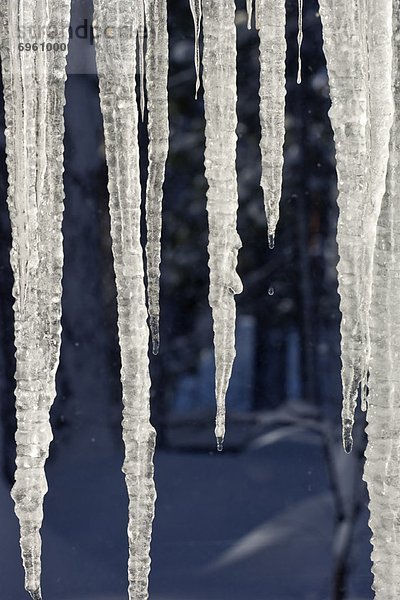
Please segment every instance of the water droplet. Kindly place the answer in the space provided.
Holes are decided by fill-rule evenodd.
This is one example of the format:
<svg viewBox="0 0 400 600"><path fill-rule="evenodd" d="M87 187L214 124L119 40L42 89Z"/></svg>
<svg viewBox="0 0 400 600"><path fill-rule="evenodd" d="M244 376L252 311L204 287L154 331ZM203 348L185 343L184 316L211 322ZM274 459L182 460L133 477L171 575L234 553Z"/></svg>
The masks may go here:
<svg viewBox="0 0 400 600"><path fill-rule="evenodd" d="M273 294L274 296L274 288L271 286L268 290L268 295L272 296Z"/></svg>
<svg viewBox="0 0 400 600"><path fill-rule="evenodd" d="M217 440L217 448L218 452L222 452L223 450L223 448L224 438L220 437L217 437L216 442Z"/></svg>

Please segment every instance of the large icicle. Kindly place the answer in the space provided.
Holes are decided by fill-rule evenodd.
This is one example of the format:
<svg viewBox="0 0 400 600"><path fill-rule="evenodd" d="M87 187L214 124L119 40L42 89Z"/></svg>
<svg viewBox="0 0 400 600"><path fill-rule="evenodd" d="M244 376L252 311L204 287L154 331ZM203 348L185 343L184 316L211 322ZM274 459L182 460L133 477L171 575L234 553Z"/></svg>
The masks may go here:
<svg viewBox="0 0 400 600"><path fill-rule="evenodd" d="M400 452L400 383L398 375L398 362L400 355L400 316L398 299L400 295L400 213L398 209L399 197L398 184L400 169L400 0L393 0L393 38L394 42L393 65L393 87L396 111L390 141L390 154L386 184L386 190L378 223L374 263L373 289L370 322L371 351L368 408L368 440L364 478L367 482L370 499L370 526L372 531L374 587L377 600L394 600L400 597Z"/></svg>
<svg viewBox="0 0 400 600"><path fill-rule="evenodd" d="M256 26L259 31L260 45L260 98L261 146L262 167L261 184L264 194L264 201L268 227L269 246L273 248L276 227L279 219L279 208L282 186L283 148L285 133L285 68L286 46L285 32L286 14L285 1L256 0Z"/></svg>
<svg viewBox="0 0 400 600"><path fill-rule="evenodd" d="M150 423L149 393L150 389L147 316L145 297L143 259L140 238L141 191L139 174L138 115L135 87L136 55L136 37L127 37L124 33L125 26L137 33L138 27L137 19L138 11L137 2L95 0L95 16L100 32L112 23L118 35L111 38L101 36L96 39L96 47L109 179L111 230L117 291L118 321L122 365L121 376L123 391L123 435L125 446L125 459L123 468L126 478L129 500L129 523L128 527L129 549L129 599L136 600L148 598L148 577L150 566L150 545L155 496L152 461L155 443L155 432Z"/></svg>
<svg viewBox="0 0 400 600"><path fill-rule="evenodd" d="M146 204L147 236L147 267L148 289L149 319L153 345L153 352L157 354L159 346L159 286L161 250L162 209L163 187L166 161L168 153L169 137L168 104L168 45L167 12L166 0L145 0L147 38L146 61L146 82L148 113L149 159Z"/></svg>
<svg viewBox="0 0 400 600"><path fill-rule="evenodd" d="M27 0L21 3L14 0L3 0L0 5L1 51L6 120L7 161L9 179L8 202L12 228L13 243L11 257L14 279L15 314L17 445L15 484L12 491L16 513L20 523L22 556L25 570L25 587L35 600L40 600L41 550L40 530L43 517L43 501L47 486L44 468L52 435L49 419L49 412L56 394L55 377L58 364L61 333L61 285L63 254L61 227L63 210L63 144L64 124L63 117L66 55L70 7L70 0ZM64 44L57 52L44 52L39 45L44 42ZM19 44L38 43L37 51L18 48ZM58 37L47 38L50 23L57 28ZM41 24L36 32L35 23Z"/></svg>
<svg viewBox="0 0 400 600"><path fill-rule="evenodd" d="M364 241L365 242L363 267L365 271L362 278L365 283L365 300L363 308L363 318L367 324L366 368L368 371L371 351L369 335L369 325L373 278L373 261L377 224L386 187L386 179L388 166L390 134L393 122L394 108L392 85L392 62L393 54L392 43L393 13L392 4L393 0L370 0L369 5L367 38L369 65L369 105L370 139L369 202L365 204L363 214L365 234ZM362 407L366 409L366 388L362 392Z"/></svg>
<svg viewBox="0 0 400 600"><path fill-rule="evenodd" d="M352 429L359 384L364 395L367 379L369 348L368 324L372 281L372 262L377 220L384 191L389 136L393 110L391 92L391 34L391 0L383 0L339 2L335 0L320 0L320 9L323 25L324 47L328 69L332 102L330 113L335 138L339 195L339 216L337 237L340 257L338 272L341 313L343 408L343 440L346 451L350 451L352 446Z"/></svg>
<svg viewBox="0 0 400 600"><path fill-rule="evenodd" d="M209 300L213 315L216 376L216 392L217 410L215 430L218 448L222 449L225 432L225 398L235 355L235 315L236 311L234 295L242 292L242 284L236 271L238 251L242 245L236 228L238 201L236 169L237 120L236 109L237 94L236 87L236 50L235 5L234 0L203 0L203 77L206 131L205 171L209 186L207 194L207 205L209 228L209 255L210 283Z"/></svg>

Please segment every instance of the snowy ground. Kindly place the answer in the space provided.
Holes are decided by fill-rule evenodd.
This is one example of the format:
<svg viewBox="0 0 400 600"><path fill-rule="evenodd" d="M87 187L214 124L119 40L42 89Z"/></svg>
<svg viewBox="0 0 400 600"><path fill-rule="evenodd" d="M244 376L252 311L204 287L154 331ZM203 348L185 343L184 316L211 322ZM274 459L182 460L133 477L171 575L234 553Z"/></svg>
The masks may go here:
<svg viewBox="0 0 400 600"><path fill-rule="evenodd" d="M237 453L216 453L158 452L156 462L158 497L152 554L153 560L150 589L150 600L331 600L330 589L333 566L332 547L334 512L324 460L318 438L309 434L280 438L260 450ZM66 447L54 457L47 468L50 490L46 499L46 516L43 531L43 598L54 600L121 600L126 598L126 496L120 466L122 458L119 450L110 443L102 443L101 448L88 440L82 443L79 452ZM17 525L6 487L3 481L0 486L0 579L1 599L24 600L17 534ZM356 538L350 563L351 570L349 590L346 600L367 600L372 598L367 520L365 509L358 521Z"/></svg>

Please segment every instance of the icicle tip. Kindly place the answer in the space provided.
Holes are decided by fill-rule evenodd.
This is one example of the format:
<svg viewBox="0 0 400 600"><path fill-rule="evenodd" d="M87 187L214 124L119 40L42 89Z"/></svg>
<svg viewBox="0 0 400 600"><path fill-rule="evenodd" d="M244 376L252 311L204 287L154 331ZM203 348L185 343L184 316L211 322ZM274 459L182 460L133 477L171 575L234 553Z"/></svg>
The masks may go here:
<svg viewBox="0 0 400 600"><path fill-rule="evenodd" d="M217 437L216 440L217 446L217 450L218 452L222 452L223 450L224 441L224 437Z"/></svg>
<svg viewBox="0 0 400 600"><path fill-rule="evenodd" d="M149 326L151 335L152 347L152 351L153 355L158 355L160 347L159 323L158 317L154 316L150 316L149 321Z"/></svg>
<svg viewBox="0 0 400 600"><path fill-rule="evenodd" d="M33 600L42 600L42 597L40 588L33 590L27 589L27 591L30 595L32 599Z"/></svg>
<svg viewBox="0 0 400 600"><path fill-rule="evenodd" d="M159 354L160 343L158 337L157 339L153 337L152 340L152 353L155 357L156 356Z"/></svg>
<svg viewBox="0 0 400 600"><path fill-rule="evenodd" d="M275 246L275 234L273 233L268 235L268 243L269 249L273 250Z"/></svg>
<svg viewBox="0 0 400 600"><path fill-rule="evenodd" d="M343 445L344 449L347 454L351 453L353 446L352 428L352 424L353 423L348 420L346 420L343 425L342 435Z"/></svg>

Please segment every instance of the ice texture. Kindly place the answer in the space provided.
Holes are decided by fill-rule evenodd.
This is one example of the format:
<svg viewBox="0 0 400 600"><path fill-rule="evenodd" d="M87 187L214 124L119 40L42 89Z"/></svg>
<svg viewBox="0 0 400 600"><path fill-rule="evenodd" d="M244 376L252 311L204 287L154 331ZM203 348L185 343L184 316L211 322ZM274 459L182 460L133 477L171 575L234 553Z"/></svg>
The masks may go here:
<svg viewBox="0 0 400 600"><path fill-rule="evenodd" d="M283 149L285 133L285 99L286 95L285 78L286 42L285 36L286 10L284 0L277 0L273 2L266 0L256 0L256 26L259 32L260 46L260 107L261 139L260 143L262 172L261 177L261 184L264 194L264 202L268 227L269 247L273 248L276 228L279 218L279 209L282 187Z"/></svg>
<svg viewBox="0 0 400 600"><path fill-rule="evenodd" d="M214 336L217 415L215 431L218 449L222 449L225 433L225 398L235 356L235 331L236 309L234 295L242 292L242 284L236 271L238 251L242 244L236 229L237 219L238 198L236 168L237 123L236 106L237 101L236 78L236 46L235 5L234 0L203 0L203 79L206 126L205 174L208 182L207 205L209 232L209 241L208 245L210 277L209 300L212 311Z"/></svg>
<svg viewBox="0 0 400 600"><path fill-rule="evenodd" d="M96 52L99 77L101 107L103 116L110 202L111 231L117 292L118 326L121 355L121 376L123 395L123 437L125 445L124 469L129 499L129 522L128 526L129 554L128 574L129 582L129 599L134 600L148 599L148 578L150 567L150 547L155 498L153 457L155 444L155 431L150 423L150 378L149 374L147 313L145 299L143 255L140 240L141 194L139 166L138 127L138 111L135 87L137 38L122 35L117 38L97 37L96 42ZM124 26L132 27L133 32L138 32L140 12L136 0L94 0L95 18L101 31L112 22L115 26L115 31L123 31Z"/></svg>
<svg viewBox="0 0 400 600"><path fill-rule="evenodd" d="M303 0L298 0L298 34L297 38L298 48L298 63L297 82L299 85L302 81L302 60L301 55L303 39L303 13L304 7Z"/></svg>
<svg viewBox="0 0 400 600"><path fill-rule="evenodd" d="M253 8L253 0L246 0L246 7L248 18L247 26L249 30L250 29L251 29L252 18Z"/></svg>
<svg viewBox="0 0 400 600"><path fill-rule="evenodd" d="M200 86L200 36L201 30L202 8L202 0L189 0L191 10L193 18L194 24L194 36L195 44L194 57L196 77L195 97L197 100L198 93Z"/></svg>
<svg viewBox="0 0 400 600"><path fill-rule="evenodd" d="M341 344L343 403L342 415L344 448L349 452L352 447L352 430L359 386L364 397L366 393L369 355L369 314L371 299L373 253L375 242L377 221L384 192L390 130L393 117L393 105L391 89L391 0L352 1L320 0L320 10L323 26L324 50L326 55L332 104L330 116L334 132L337 165L339 217L337 235L339 253L338 276L341 313Z"/></svg>
<svg viewBox="0 0 400 600"><path fill-rule="evenodd" d="M149 161L146 200L147 244L146 248L149 319L154 354L158 354L159 344L159 287L161 252L162 208L164 175L169 143L168 94L167 88L168 78L168 48L167 7L166 0L145 0L145 8L147 37L146 58L146 82L148 117L148 130L149 142L148 157Z"/></svg>
<svg viewBox="0 0 400 600"><path fill-rule="evenodd" d="M400 444L399 440L400 382L398 375L398 365L400 354L400 314L399 307L400 285L400 215L398 211L400 159L400 0L393 0L393 88L395 104L395 111L390 140L390 150L385 193L378 222L374 259L373 288L370 318L370 332L371 348L367 427L368 440L364 478L367 482L370 499L370 527L372 531L372 552L375 598L379 600L396 600L400 594L400 486Z"/></svg>
<svg viewBox="0 0 400 600"><path fill-rule="evenodd" d="M138 63L137 68L139 73L140 87L140 114L143 121L144 117L146 101L145 92L145 49L145 9L144 0L136 0L137 15L137 20L138 24L137 29L138 51Z"/></svg>
<svg viewBox="0 0 400 600"><path fill-rule="evenodd" d="M5 105L8 182L8 202L12 231L11 263L14 276L13 286L15 326L17 447L15 483L11 491L20 525L20 544L25 573L25 587L35 600L40 600L41 554L40 530L43 517L43 501L47 488L44 466L48 456L52 433L49 421L49 412L56 394L55 377L59 359L61 332L61 284L63 261L62 225L64 193L63 186L63 153L66 51L49 52L20 50L18 44L52 42L68 44L68 27L70 16L70 0L65 0L4 0L0 3L1 53ZM47 37L50 24L56 25L60 35L56 39ZM38 23L42 26L36 32L33 26ZM23 34L29 26L29 39Z"/></svg>

